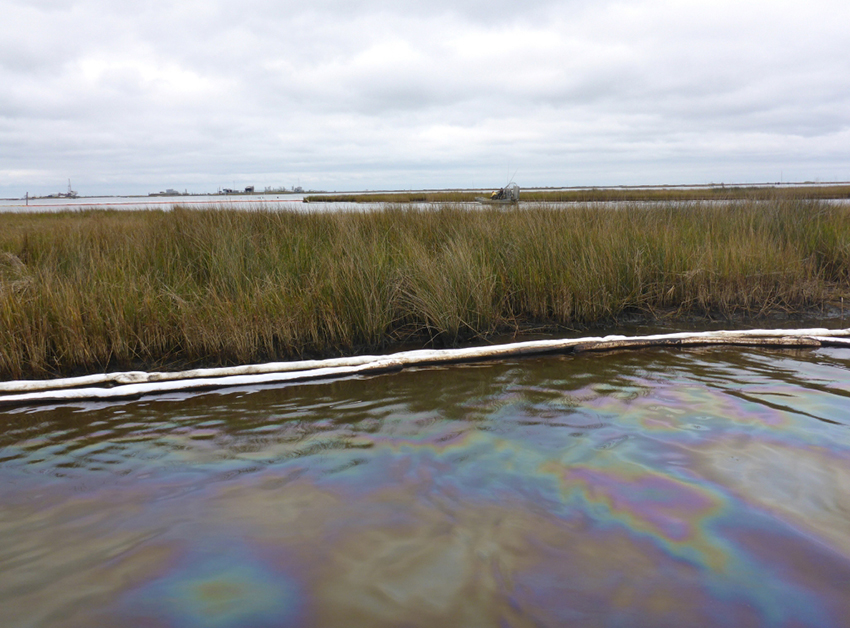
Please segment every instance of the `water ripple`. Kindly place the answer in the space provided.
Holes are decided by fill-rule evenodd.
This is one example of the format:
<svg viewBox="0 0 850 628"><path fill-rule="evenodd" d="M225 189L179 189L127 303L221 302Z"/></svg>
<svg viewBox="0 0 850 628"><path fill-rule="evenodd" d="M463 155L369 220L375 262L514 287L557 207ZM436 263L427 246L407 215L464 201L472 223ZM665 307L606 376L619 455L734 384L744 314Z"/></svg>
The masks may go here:
<svg viewBox="0 0 850 628"><path fill-rule="evenodd" d="M0 437L0 601L8 625L323 626L347 625L816 626L845 626L850 615L850 435L847 412L850 383L850 361L840 349L776 351L708 349L539 358L412 371L333 382L162 396L133 402L3 410Z"/></svg>

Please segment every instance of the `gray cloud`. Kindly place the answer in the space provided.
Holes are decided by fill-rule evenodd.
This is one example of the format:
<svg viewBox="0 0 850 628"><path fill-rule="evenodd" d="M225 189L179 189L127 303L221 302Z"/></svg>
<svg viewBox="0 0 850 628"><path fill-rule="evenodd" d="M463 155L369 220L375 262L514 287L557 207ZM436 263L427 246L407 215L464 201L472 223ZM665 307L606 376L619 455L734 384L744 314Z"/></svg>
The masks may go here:
<svg viewBox="0 0 850 628"><path fill-rule="evenodd" d="M641 0L630 2L540 1L523 4L461 0L436 2L320 0L309 4L255 0L244 2L26 1L0 1L0 196L56 191L69 176L82 193L146 192L169 186L206 191L237 182L273 185L300 183L319 188L496 185L513 169L523 185L554 185L769 180L794 178L850 179L850 35L845 30L850 8L841 2L720 2Z"/></svg>

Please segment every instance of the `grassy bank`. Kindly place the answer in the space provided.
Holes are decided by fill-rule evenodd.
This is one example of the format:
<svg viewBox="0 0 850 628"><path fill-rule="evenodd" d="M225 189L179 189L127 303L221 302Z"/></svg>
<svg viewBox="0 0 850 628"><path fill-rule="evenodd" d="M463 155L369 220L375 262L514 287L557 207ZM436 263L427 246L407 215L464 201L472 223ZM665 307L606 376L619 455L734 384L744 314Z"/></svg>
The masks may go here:
<svg viewBox="0 0 850 628"><path fill-rule="evenodd" d="M718 186L695 188L595 188L559 190L522 191L521 196L523 201L546 203L565 202L581 203L586 202L671 202L729 200L807 200L850 199L850 186L842 185L825 186L795 186L773 187L739 186L734 187ZM443 191L439 192L395 192L352 194L325 194L304 197L306 202L398 203L418 203L473 202L476 197L489 195L484 192Z"/></svg>
<svg viewBox="0 0 850 628"><path fill-rule="evenodd" d="M844 199L850 198L850 186L809 186L761 187L740 186L736 187L716 186L690 189L684 188L632 188L596 188L577 190L526 192L522 193L522 200L541 202L664 202L754 200L811 200Z"/></svg>
<svg viewBox="0 0 850 628"><path fill-rule="evenodd" d="M310 213L230 210L192 210L0 215L0 380L130 368L173 368L199 364L219 365L375 350L400 342L446 345L529 326L583 326L629 314L673 309L687 315L729 316L809 308L846 293L850 287L850 211L819 202L776 200L767 203L741 202L726 206L660 204L652 207L551 209L544 207L462 209L450 206L424 211L396 206L373 212Z"/></svg>
<svg viewBox="0 0 850 628"><path fill-rule="evenodd" d="M383 192L350 194L352 193L311 195L304 196L304 202L365 203L454 203L473 202L476 196L481 196L483 192L449 191L422 191L418 192Z"/></svg>

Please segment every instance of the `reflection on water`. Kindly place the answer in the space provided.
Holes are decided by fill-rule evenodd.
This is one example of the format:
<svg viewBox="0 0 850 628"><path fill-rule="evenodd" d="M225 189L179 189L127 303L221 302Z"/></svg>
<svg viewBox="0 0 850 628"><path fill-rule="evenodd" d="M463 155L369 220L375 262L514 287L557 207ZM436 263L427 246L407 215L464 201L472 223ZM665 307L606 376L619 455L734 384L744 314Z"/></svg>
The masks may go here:
<svg viewBox="0 0 850 628"><path fill-rule="evenodd" d="M549 358L427 369L336 382L165 396L133 402L0 411L0 610L5 626L647 626L847 626L850 615L850 354L839 350L777 351L707 349L682 352L666 350Z"/></svg>

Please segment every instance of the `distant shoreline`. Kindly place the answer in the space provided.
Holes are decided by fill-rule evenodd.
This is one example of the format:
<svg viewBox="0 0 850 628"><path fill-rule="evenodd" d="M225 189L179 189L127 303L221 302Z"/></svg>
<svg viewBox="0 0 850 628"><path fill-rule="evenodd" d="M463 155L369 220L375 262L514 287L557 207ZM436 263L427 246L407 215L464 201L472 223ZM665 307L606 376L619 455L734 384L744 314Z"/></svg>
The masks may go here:
<svg viewBox="0 0 850 628"><path fill-rule="evenodd" d="M608 191L627 190L631 191L648 190L704 190L725 189L790 189L808 187L820 189L834 187L850 187L850 181L834 181L828 182L806 181L802 182L723 183L685 184L643 184L627 185L621 184L590 186L534 186L523 189L528 192L591 191ZM232 192L226 194L222 192L204 192L170 195L162 193L136 194L119 194L77 195L75 199L122 198L137 198L141 199L154 197L175 198L189 197L265 195L289 195L293 194L326 196L343 194L347 195L392 194L396 195L426 193L468 193L481 194L495 188L424 188L420 189L386 190L345 190L337 191L307 190L300 192L285 191L263 192ZM46 195L44 196L30 196L29 200L60 199L61 197ZM25 197L0 198L0 201L14 201L25 200Z"/></svg>

